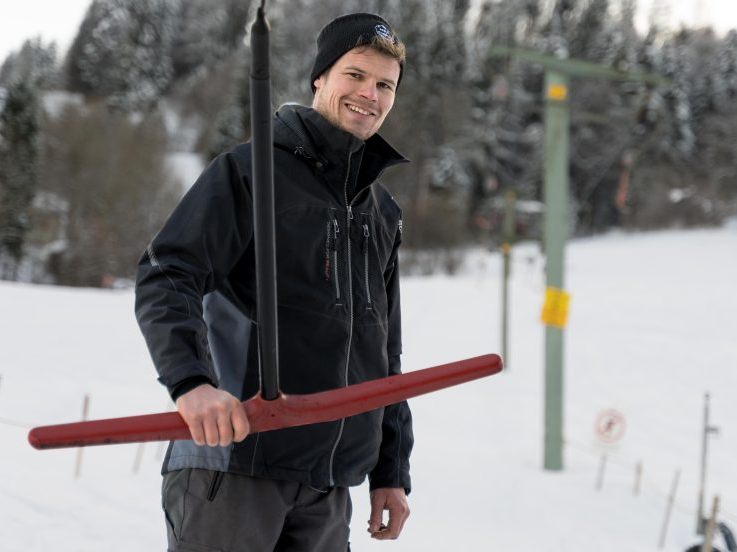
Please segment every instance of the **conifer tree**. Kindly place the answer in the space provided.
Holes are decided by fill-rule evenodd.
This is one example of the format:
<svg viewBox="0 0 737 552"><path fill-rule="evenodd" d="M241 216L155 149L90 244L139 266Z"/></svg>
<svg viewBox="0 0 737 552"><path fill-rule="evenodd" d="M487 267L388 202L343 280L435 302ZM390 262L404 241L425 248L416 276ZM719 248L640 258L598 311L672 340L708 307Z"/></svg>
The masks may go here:
<svg viewBox="0 0 737 552"><path fill-rule="evenodd" d="M39 148L39 108L36 90L28 83L21 81L10 86L0 118L0 277L13 280L17 274L17 267L23 255L23 248L26 235L29 230L29 213L38 182L37 167Z"/></svg>
<svg viewBox="0 0 737 552"><path fill-rule="evenodd" d="M49 89L60 85L60 77L56 62L57 48L55 43L45 44L40 37L25 40L19 51L10 53L0 68L0 86L7 86L15 82L24 81L39 89Z"/></svg>
<svg viewBox="0 0 737 552"><path fill-rule="evenodd" d="M130 0L93 0L67 57L67 75L71 89L95 97L110 97L110 105L125 111L147 109L154 105L170 85L173 75L172 48L177 28L177 2L168 0L149 0L145 2Z"/></svg>
<svg viewBox="0 0 737 552"><path fill-rule="evenodd" d="M177 15L178 25L172 47L172 60L175 79L185 77L198 70L206 70L208 66L225 58L238 48L245 34L251 1L247 0L189 0L181 3L181 9Z"/></svg>

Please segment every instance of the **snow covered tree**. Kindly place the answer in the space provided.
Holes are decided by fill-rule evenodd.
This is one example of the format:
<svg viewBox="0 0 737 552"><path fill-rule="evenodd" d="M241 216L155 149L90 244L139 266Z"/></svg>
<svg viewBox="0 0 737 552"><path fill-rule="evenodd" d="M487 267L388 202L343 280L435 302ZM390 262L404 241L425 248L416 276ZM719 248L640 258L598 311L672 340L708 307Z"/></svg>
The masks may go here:
<svg viewBox="0 0 737 552"><path fill-rule="evenodd" d="M413 162L411 166L395 171L389 181L395 193L404 201L408 231L404 237L410 247L448 247L464 239L465 223L465 205L468 189L463 151L460 147L464 128L468 121L468 92L465 84L466 44L464 26L470 4L463 1L410 1L385 1L382 12L395 25L398 34L407 47L407 60L393 113L385 124L384 133L391 137ZM438 228L437 219L443 219L445 223L442 230Z"/></svg>
<svg viewBox="0 0 737 552"><path fill-rule="evenodd" d="M682 32L680 37L675 37L664 44L662 51L662 71L664 75L672 80L672 85L665 97L668 110L671 116L672 130L666 147L674 153L682 157L690 155L693 151L695 144L691 99L693 91L693 83L690 78L693 70L692 63L685 41L686 37Z"/></svg>
<svg viewBox="0 0 737 552"><path fill-rule="evenodd" d="M601 45L602 35L605 31L609 16L609 0L591 0L588 5L584 6L576 24L570 30L570 57L580 59L587 59L593 61L598 61L602 58Z"/></svg>
<svg viewBox="0 0 737 552"><path fill-rule="evenodd" d="M218 61L223 60L239 47L245 35L251 4L251 0L188 0L181 3L181 8L177 16L179 23L172 46L172 61L175 78L181 78L203 69Z"/></svg>
<svg viewBox="0 0 737 552"><path fill-rule="evenodd" d="M720 78L720 85L716 91L719 103L733 102L737 95L737 30L730 30L719 44L716 56L716 65L715 69L716 73Z"/></svg>
<svg viewBox="0 0 737 552"><path fill-rule="evenodd" d="M60 84L60 77L57 65L57 48L55 43L44 44L40 37L25 41L19 51L10 54L0 68L0 86L7 86L15 82L23 81L38 89L50 89Z"/></svg>
<svg viewBox="0 0 737 552"><path fill-rule="evenodd" d="M172 48L177 28L177 0L149 0L142 2L131 0L93 0L67 57L67 73L70 89L94 97L110 97L110 105L125 111L147 109L154 105L170 85L173 75Z"/></svg>
<svg viewBox="0 0 737 552"><path fill-rule="evenodd" d="M209 132L205 138L205 154L207 159L212 159L221 153L249 139L251 133L250 124L250 78L248 68L240 64L233 71L233 78L230 91L224 93L227 99L219 111ZM242 54L234 56L236 60L241 60L244 56ZM246 49L242 47L238 52L242 52Z"/></svg>
<svg viewBox="0 0 737 552"><path fill-rule="evenodd" d="M31 84L21 81L10 86L0 118L0 279L15 279L17 266L22 257L25 237L29 229L29 211L38 183L37 164L39 153L39 109L37 93Z"/></svg>
<svg viewBox="0 0 737 552"><path fill-rule="evenodd" d="M538 108L543 72L527 63L517 60L512 56L493 55L492 47L517 47L531 49L539 39L541 4L535 0L524 2L503 0L482 3L480 14L470 39L468 76L471 99L470 119L466 134L468 141L465 150L473 153L468 157L472 185L468 213L469 218L478 227L487 231L495 221L494 200L504 190L513 189L520 199L538 199L540 193L542 154L542 127Z"/></svg>

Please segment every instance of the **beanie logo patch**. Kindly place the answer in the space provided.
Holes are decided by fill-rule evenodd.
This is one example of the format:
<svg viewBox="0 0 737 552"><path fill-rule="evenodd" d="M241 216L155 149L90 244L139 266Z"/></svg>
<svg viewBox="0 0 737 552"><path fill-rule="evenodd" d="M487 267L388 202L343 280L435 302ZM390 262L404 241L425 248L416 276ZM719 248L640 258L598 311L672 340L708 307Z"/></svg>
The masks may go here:
<svg viewBox="0 0 737 552"><path fill-rule="evenodd" d="M393 42L394 41L394 37L389 29L386 25L382 24L377 24L374 28L376 35L382 38L389 40Z"/></svg>

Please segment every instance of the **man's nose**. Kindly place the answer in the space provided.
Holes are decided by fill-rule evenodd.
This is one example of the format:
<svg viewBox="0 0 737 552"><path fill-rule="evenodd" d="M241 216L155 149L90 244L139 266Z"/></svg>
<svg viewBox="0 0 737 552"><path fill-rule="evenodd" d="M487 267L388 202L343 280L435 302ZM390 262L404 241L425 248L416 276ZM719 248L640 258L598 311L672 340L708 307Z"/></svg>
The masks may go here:
<svg viewBox="0 0 737 552"><path fill-rule="evenodd" d="M378 101L377 83L371 79L366 79L363 84L363 85L359 91L360 95L370 101L374 102Z"/></svg>

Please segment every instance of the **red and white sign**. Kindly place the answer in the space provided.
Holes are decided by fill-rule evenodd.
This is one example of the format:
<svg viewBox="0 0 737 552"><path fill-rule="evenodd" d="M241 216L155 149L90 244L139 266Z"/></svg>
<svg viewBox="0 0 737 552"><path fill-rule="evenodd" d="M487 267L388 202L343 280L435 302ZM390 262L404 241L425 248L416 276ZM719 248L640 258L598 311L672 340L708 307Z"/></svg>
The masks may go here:
<svg viewBox="0 0 737 552"><path fill-rule="evenodd" d="M626 425L624 415L620 412L614 409L608 409L603 411L597 416L595 428L596 435L599 441L605 444L613 444L619 442L625 433Z"/></svg>

